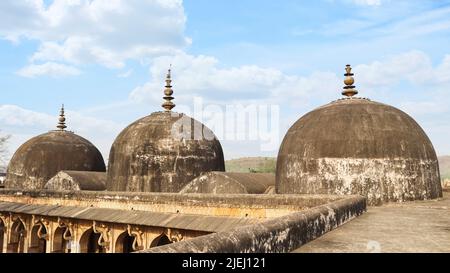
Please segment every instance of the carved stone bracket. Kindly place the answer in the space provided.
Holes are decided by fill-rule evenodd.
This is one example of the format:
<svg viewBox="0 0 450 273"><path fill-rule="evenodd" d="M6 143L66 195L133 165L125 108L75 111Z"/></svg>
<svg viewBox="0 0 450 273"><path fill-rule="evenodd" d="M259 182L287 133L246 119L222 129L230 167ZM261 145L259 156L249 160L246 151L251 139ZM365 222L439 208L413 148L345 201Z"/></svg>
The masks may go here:
<svg viewBox="0 0 450 273"><path fill-rule="evenodd" d="M32 223L33 227L37 225L39 225L39 228L37 232L38 238L41 239L49 240L49 234L50 226L50 222L42 217L41 218L37 217L34 215L32 215ZM45 229L45 234L44 232Z"/></svg>
<svg viewBox="0 0 450 273"><path fill-rule="evenodd" d="M0 213L0 218L3 223L5 228L8 228L9 227L9 223L10 217L7 215L3 215L5 214Z"/></svg>
<svg viewBox="0 0 450 273"><path fill-rule="evenodd" d="M167 235L169 239L173 242L179 242L183 240L184 239L184 235L178 230L173 230L169 228L168 230L167 228Z"/></svg>
<svg viewBox="0 0 450 273"><path fill-rule="evenodd" d="M63 235L63 239L66 241L72 241L73 239L73 233L74 235L73 226L74 226L73 222L68 220L64 220L59 217L58 217L57 221L59 229L60 228L64 228L65 230Z"/></svg>
<svg viewBox="0 0 450 273"><path fill-rule="evenodd" d="M142 235L143 237L143 232L137 227L132 228L131 225L127 225L127 230L128 234L130 237L134 237L134 239L132 247L134 251L144 250L143 244L143 240Z"/></svg>
<svg viewBox="0 0 450 273"><path fill-rule="evenodd" d="M110 246L110 228L107 226L103 224L100 224L100 225L95 221L93 221L93 227L92 225L93 231L93 232L100 235L98 242L99 245L109 250Z"/></svg>

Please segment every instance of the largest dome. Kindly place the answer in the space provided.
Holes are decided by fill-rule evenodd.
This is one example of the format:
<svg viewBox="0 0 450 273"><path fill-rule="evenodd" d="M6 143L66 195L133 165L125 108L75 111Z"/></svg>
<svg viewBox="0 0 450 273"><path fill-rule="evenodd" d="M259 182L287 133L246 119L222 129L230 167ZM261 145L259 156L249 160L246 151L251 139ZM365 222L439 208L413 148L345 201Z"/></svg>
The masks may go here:
<svg viewBox="0 0 450 273"><path fill-rule="evenodd" d="M5 184L7 188L11 188L27 190L36 190L43 189L46 183L60 171L65 170L106 172L105 164L102 156L98 149L90 142L82 137L70 132L64 130L65 125L60 124L61 130L53 131L38 136L31 139L18 148L13 156L8 166L6 180Z"/></svg>
<svg viewBox="0 0 450 273"><path fill-rule="evenodd" d="M169 72L165 93L166 102L162 105L167 111L154 113L135 122L122 131L113 143L110 153L108 170L107 191L155 192L178 192L182 189L192 180L205 172L214 171L225 171L224 158L221 145L211 130L199 122L183 114L179 114L171 111L175 105L171 102L173 92L170 85L171 81Z"/></svg>
<svg viewBox="0 0 450 273"><path fill-rule="evenodd" d="M399 201L432 199L442 196L438 163L436 153L430 140L420 126L407 114L393 107L366 99L346 98L321 107L305 115L291 127L284 139L279 152L277 166L276 188L278 193L320 194L360 194L368 197L369 204L376 205L389 201Z"/></svg>

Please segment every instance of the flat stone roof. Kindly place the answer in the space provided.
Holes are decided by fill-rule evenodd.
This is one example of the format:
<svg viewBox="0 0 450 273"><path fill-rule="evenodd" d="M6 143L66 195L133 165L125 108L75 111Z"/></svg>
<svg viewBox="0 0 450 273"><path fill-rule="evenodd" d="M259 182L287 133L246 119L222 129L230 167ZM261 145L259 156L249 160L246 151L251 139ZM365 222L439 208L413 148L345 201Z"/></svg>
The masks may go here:
<svg viewBox="0 0 450 273"><path fill-rule="evenodd" d="M124 203L145 204L165 204L183 206L209 206L229 208L246 208L279 209L288 209L297 211L318 206L339 200L347 199L346 196L318 194L288 194L284 195L278 194L269 195L263 194L245 194L191 194L169 193L145 193L123 192L97 191L65 191L43 190L22 190L5 188L7 189L0 189L0 200L8 201L1 198L16 197L28 197L32 199L50 199L79 200L96 202L101 201L111 201Z"/></svg>
<svg viewBox="0 0 450 273"><path fill-rule="evenodd" d="M368 212L350 222L295 250L294 253L349 253L380 252L392 253L405 252L409 253L450 252L450 191L444 191L444 198L433 201L423 201L409 202L397 204L390 204L380 207L368 207Z"/></svg>
<svg viewBox="0 0 450 273"><path fill-rule="evenodd" d="M173 228L177 229L210 232L217 232L226 231L238 227L258 223L258 220L253 218L245 218L197 215L140 211L122 210L90 207L86 208L82 207L75 207L51 205L33 205L20 203L0 202L0 212L8 212L51 217L59 217L69 219L78 219L112 223L127 224L145 226Z"/></svg>

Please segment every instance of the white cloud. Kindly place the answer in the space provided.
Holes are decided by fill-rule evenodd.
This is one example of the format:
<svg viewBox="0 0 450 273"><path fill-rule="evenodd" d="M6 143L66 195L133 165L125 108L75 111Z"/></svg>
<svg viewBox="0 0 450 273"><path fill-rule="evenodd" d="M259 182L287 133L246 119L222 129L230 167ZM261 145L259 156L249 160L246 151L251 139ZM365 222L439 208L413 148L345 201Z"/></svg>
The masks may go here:
<svg viewBox="0 0 450 273"><path fill-rule="evenodd" d="M172 74L176 111L185 113L201 121L213 130L221 140L225 153L226 158L255 155L276 156L279 144L285 132L296 119L309 108L312 101L320 100L329 102L339 97L341 84L336 74L329 72L314 72L307 76L289 75L277 69L260 67L253 65L246 65L235 67L223 67L217 59L207 56L194 56L186 54L180 54L175 56L156 58L150 69L150 81L143 85L138 87L131 92L130 99L136 102L144 102L148 105L160 106L162 102L165 75L170 64L172 64ZM271 109L278 106L283 111L291 112L293 116L282 116L281 120L277 120L279 126L275 125L271 120L269 125L264 121L265 115L258 111L256 119L248 120L236 120L228 117L226 122L220 115L227 113L227 106L260 107ZM270 131L270 141L263 138L263 130L259 121L276 131ZM237 136L237 128L242 125L246 128L253 128L250 124L258 127L256 131L248 129L242 136ZM203 101L201 108L192 97L201 97ZM258 135L257 139L251 138L252 133ZM232 135L232 139L225 137ZM226 123L231 122L234 126Z"/></svg>
<svg viewBox="0 0 450 273"><path fill-rule="evenodd" d="M450 13L450 7L441 7L443 8L429 10L421 13L417 15L405 18L398 21L394 21L394 23L387 26L381 26L378 30L380 33L392 35L396 35L402 37L414 36L423 35L435 32L444 31L448 31L450 28L450 21L449 17Z"/></svg>
<svg viewBox="0 0 450 273"><path fill-rule="evenodd" d="M12 135L8 147L9 157L11 157L15 150L25 141L32 137L46 132L50 130L55 130L58 120L58 111L55 111L55 115L51 115L26 109L15 105L0 105L0 128L2 128L2 134ZM76 111L67 110L66 114L68 129L91 141L97 146L104 156L106 161L112 143L117 135L125 126L109 120L105 120L81 114Z"/></svg>
<svg viewBox="0 0 450 273"><path fill-rule="evenodd" d="M15 105L0 105L0 124L7 127L24 128L28 128L33 127L38 128L42 128L42 130L49 130L56 129L59 111L55 111L56 115L51 115L26 109ZM94 131L104 133L109 133L112 131L116 131L122 127L114 122L83 115L75 111L67 110L66 108L66 114L68 129L81 132L85 132Z"/></svg>
<svg viewBox="0 0 450 273"><path fill-rule="evenodd" d="M412 51L404 53L398 55L392 56L382 61L376 61L370 64L363 64L355 66L354 70L357 75L357 82L369 87L374 87L387 86L405 79L412 81L421 81L425 75L426 78L432 69L432 64L430 58L425 53L418 51Z"/></svg>
<svg viewBox="0 0 450 273"><path fill-rule="evenodd" d="M352 0L352 2L358 5L362 5L375 6L380 6L382 4L382 0Z"/></svg>
<svg viewBox="0 0 450 273"><path fill-rule="evenodd" d="M317 71L305 76L287 74L277 69L248 65L233 67L223 67L217 59L207 56L194 56L186 54L173 55L155 58L150 68L150 81L137 88L130 93L131 102L125 107L135 109L136 103L144 102L158 108L162 101L165 75L170 64L173 64L173 82L175 93L176 110L184 112L180 107L185 106L192 107L192 97L197 95L203 98L206 107L209 103L221 105L239 103L246 105L251 103L272 105L276 104L282 106L283 111L287 110L290 114L282 113L280 138L288 127L304 113L318 106L336 99L340 97L343 77L331 72ZM403 109L419 121L436 142L437 151L444 155L446 146L442 144L442 137L435 135L435 131L430 129L430 121L440 118L450 117L450 110L445 98L449 95L450 85L450 55L444 57L440 63L434 65L428 55L420 51L411 51L378 61L354 66L356 82L362 96L368 95L374 99L379 98L379 89L390 90L381 101ZM68 123L76 132L97 144L106 158L111 144L121 129L138 117L127 118L124 125L91 117L103 109L92 109L82 114L68 110ZM31 126L36 131L45 128L52 129L56 124L56 116L33 112L16 106L0 106L0 125L8 133L15 135L26 134ZM233 157L257 154L258 143L223 141L226 154ZM411 86L411 90L394 88L401 82L406 82ZM408 96L402 101L405 92L418 92L427 96ZM113 112L124 105L107 106L107 111Z"/></svg>
<svg viewBox="0 0 450 273"><path fill-rule="evenodd" d="M441 64L437 67L430 80L431 83L449 83L450 81L450 55L446 55L443 60Z"/></svg>
<svg viewBox="0 0 450 273"><path fill-rule="evenodd" d="M446 35L450 29L450 7L446 6L435 8L429 8L429 5L425 3L415 3L416 8L412 9L409 2L401 1L391 1L387 6L387 1L353 0L347 0L345 1L364 6L368 6L376 8L376 12L364 9L359 12L357 17L347 17L326 24L315 32L329 37L333 37L345 35L354 38L362 39L366 44L368 40L377 41L381 38L388 39L383 43L404 43L408 39L439 33Z"/></svg>
<svg viewBox="0 0 450 273"><path fill-rule="evenodd" d="M369 88L390 86L404 80L416 85L420 85L433 86L437 84L450 83L450 55L446 55L438 66L434 67L430 58L428 55L421 51L414 50L408 52L392 56L382 61L376 61L370 64L357 65L354 69L355 73L357 73L357 81L362 85Z"/></svg>
<svg viewBox="0 0 450 273"><path fill-rule="evenodd" d="M122 78L126 78L130 77L133 73L134 72L133 69L131 69L127 71L119 74L118 73L117 77Z"/></svg>
<svg viewBox="0 0 450 273"><path fill-rule="evenodd" d="M51 127L53 121L56 125L56 118L52 119L50 115L35 112L30 110L24 109L15 105L0 105L0 123L4 126L10 126L27 127L34 126L47 128Z"/></svg>
<svg viewBox="0 0 450 273"><path fill-rule="evenodd" d="M408 114L418 116L425 115L444 114L449 112L449 105L445 101L439 100L441 101L435 100L429 100L427 101L407 101L400 103L399 108L403 110Z"/></svg>
<svg viewBox="0 0 450 273"><path fill-rule="evenodd" d="M315 94L315 97L327 97L338 92L335 88L340 79L333 73L327 72L316 72L306 77L292 75L288 75L279 70L271 68L265 68L253 65L227 68L222 68L218 60L212 57L204 56L194 56L186 54L180 54L173 56L156 58L150 69L151 81L133 90L129 97L135 101L144 101L161 102L164 79L169 64L173 64L173 81L176 100L181 101L185 98L189 98L195 95L201 96L207 100L225 104L239 101L265 103L269 104L286 103L292 104L300 100L308 100L311 94Z"/></svg>
<svg viewBox="0 0 450 273"><path fill-rule="evenodd" d="M57 78L61 77L74 76L80 75L81 71L74 67L62 64L52 62L48 62L43 64L32 64L23 68L16 73L23 77L33 78L41 76L48 76Z"/></svg>
<svg viewBox="0 0 450 273"><path fill-rule="evenodd" d="M343 77L332 72L317 71L305 76L295 75L289 75L277 69L260 67L252 65L226 68L215 58L206 56L193 56L185 54L181 54L171 57L162 57L155 59L150 69L150 81L132 91L130 97L133 101L146 103L152 105L160 105L162 101L162 94L164 86L164 80L169 64L173 64L173 80L175 101L178 111L185 112L193 107L192 96L203 97L205 105L212 104L224 105L233 104L240 104L247 105L251 104L280 105L284 112L282 116L282 131L289 126L303 114L318 106L339 98L343 85ZM428 125L430 120L450 117L450 108L445 98L450 95L450 55L444 57L440 64L434 65L429 56L421 51L413 50L367 64L354 65L356 84L361 96L387 103L404 110L415 118L422 124ZM241 144L225 142L224 147L233 154L246 151ZM446 146L437 143L438 148ZM430 136L436 140L440 137Z"/></svg>
<svg viewBox="0 0 450 273"><path fill-rule="evenodd" d="M18 42L23 39L31 39L40 41L41 45L32 57L32 62L41 61L64 62L76 65L83 63L97 63L109 68L120 68L125 66L125 62L130 59L141 61L157 56L177 53L190 43L190 39L185 36L184 32L186 19L181 0L56 0L52 1L48 6L41 0L30 0L22 1L6 0L0 2L0 37Z"/></svg>

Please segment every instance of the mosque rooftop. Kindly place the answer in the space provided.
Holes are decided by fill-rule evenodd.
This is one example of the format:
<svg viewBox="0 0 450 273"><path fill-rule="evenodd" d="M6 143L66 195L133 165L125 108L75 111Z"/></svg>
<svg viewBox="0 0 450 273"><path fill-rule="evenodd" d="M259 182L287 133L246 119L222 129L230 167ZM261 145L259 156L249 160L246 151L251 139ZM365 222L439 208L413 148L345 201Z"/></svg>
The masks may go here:
<svg viewBox="0 0 450 273"><path fill-rule="evenodd" d="M367 212L354 220L340 227L305 245L294 251L296 253L353 253L372 252L395 253L422 253L439 252L446 253L450 252L450 188L444 192L444 197L437 200L408 202L404 203L393 203L379 207L369 207Z"/></svg>

